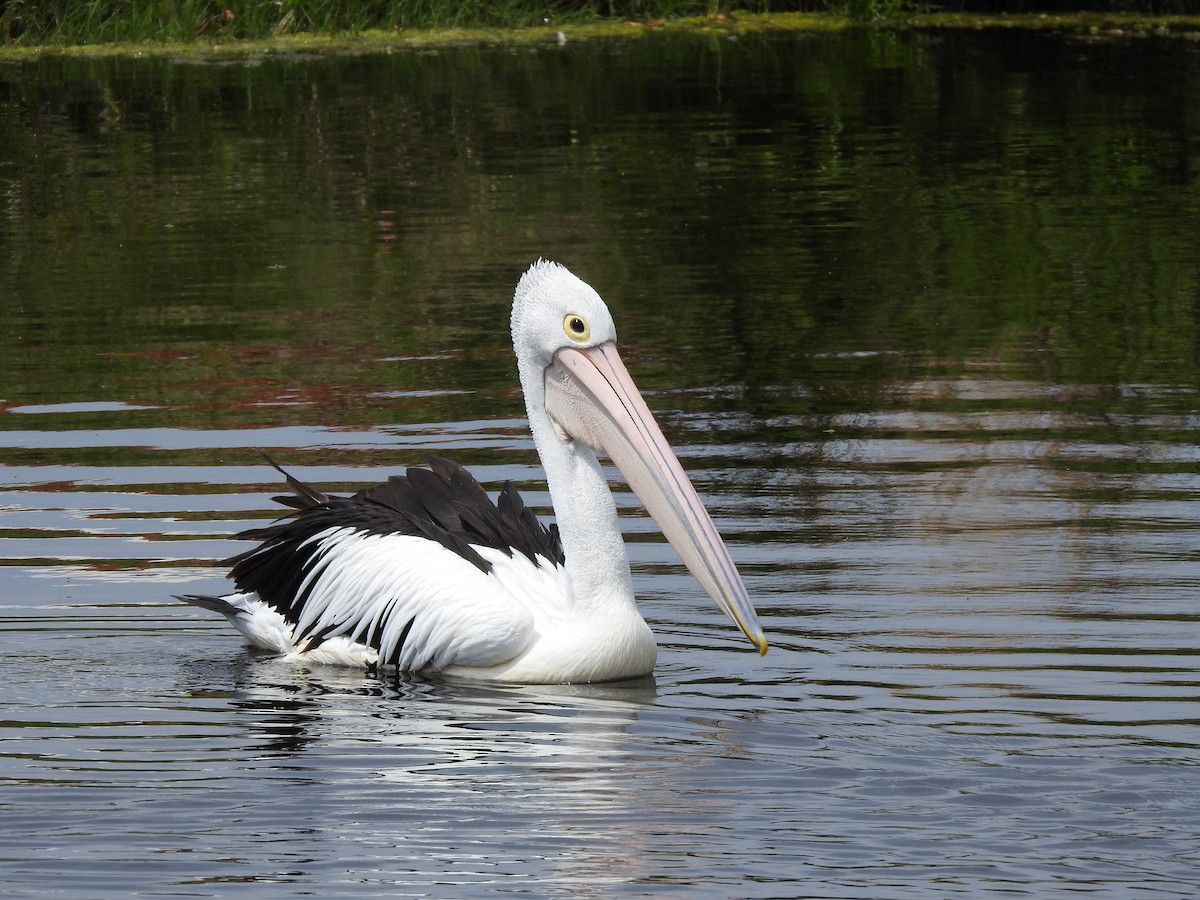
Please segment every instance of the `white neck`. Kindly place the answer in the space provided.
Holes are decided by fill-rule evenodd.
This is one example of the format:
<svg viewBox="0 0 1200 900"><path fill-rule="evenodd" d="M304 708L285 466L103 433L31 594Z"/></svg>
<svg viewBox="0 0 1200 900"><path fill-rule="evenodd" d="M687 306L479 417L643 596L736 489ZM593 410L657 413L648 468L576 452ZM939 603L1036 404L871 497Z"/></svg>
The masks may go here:
<svg viewBox="0 0 1200 900"><path fill-rule="evenodd" d="M573 606L582 611L618 602L635 608L628 558L618 523L614 501L602 468L594 451L577 441L564 441L546 414L543 375L541 371L527 371L523 362L519 367L531 430L543 465L566 558L566 568L570 578Z"/></svg>

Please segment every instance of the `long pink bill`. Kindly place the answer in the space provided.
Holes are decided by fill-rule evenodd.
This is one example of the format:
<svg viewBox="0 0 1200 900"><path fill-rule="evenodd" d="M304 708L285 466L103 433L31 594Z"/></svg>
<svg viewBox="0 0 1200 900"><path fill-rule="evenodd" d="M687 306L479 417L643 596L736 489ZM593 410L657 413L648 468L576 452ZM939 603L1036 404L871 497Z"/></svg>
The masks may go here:
<svg viewBox="0 0 1200 900"><path fill-rule="evenodd" d="M740 576L716 528L622 362L612 341L588 349L560 348L545 373L546 407L561 429L612 460L697 580L761 653L768 651L766 639Z"/></svg>

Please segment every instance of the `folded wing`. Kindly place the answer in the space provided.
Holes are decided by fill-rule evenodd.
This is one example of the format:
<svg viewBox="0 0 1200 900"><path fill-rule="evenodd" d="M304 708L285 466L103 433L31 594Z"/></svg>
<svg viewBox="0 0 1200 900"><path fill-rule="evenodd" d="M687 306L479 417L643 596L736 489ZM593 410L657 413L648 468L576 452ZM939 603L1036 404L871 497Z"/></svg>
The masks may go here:
<svg viewBox="0 0 1200 900"><path fill-rule="evenodd" d="M508 482L495 503L462 466L440 457L430 457L430 469L415 468L350 497L326 496L284 473L293 494L274 499L297 510L288 518L237 535L261 543L229 561L238 592L223 598L183 597L186 601L224 613L254 644L281 652L416 671L454 666L493 666L516 656L531 642L536 624L530 605L546 602L546 593L566 592L562 547L556 529L543 527Z"/></svg>

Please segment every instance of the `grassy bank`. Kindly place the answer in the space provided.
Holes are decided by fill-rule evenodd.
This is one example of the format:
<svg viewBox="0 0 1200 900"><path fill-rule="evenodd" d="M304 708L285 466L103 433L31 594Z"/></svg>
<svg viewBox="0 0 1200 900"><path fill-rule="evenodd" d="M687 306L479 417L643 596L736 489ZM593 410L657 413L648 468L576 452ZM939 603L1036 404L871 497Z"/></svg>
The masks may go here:
<svg viewBox="0 0 1200 900"><path fill-rule="evenodd" d="M734 8L751 12L768 12L772 4L763 0L652 0L567 0L543 2L536 0L0 0L0 37L5 43L64 45L128 42L181 42L224 40L260 40L289 35L352 35L373 31L515 28L546 24L569 25L591 24L614 19L660 20L733 12ZM906 0L869 0L884 3L910 2Z"/></svg>
<svg viewBox="0 0 1200 900"><path fill-rule="evenodd" d="M379 49L383 47L470 42L584 39L670 30L740 32L767 29L820 29L867 23L928 27L1029 27L1140 33L1152 29L1200 30L1200 14L1172 14L1174 0L1147 2L1139 12L1128 12L1137 0L1095 0L1072 5L1093 8L1065 13L1036 12L1036 5L1012 0L999 4L983 0L959 0L955 12L928 12L926 0L566 0L542 2L535 0L0 0L0 55L44 52L106 53L115 52L254 52L271 49Z"/></svg>

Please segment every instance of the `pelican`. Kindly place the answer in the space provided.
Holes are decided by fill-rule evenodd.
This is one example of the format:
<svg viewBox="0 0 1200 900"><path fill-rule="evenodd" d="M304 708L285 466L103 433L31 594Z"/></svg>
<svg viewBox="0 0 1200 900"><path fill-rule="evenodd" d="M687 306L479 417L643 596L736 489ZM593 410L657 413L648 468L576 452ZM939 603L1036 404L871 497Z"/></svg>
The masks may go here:
<svg viewBox="0 0 1200 900"><path fill-rule="evenodd" d="M510 481L494 503L466 469L442 457L348 497L324 495L283 472L293 495L274 498L296 511L271 525L237 535L261 543L228 561L236 591L221 597L189 595L177 599L223 614L251 645L288 657L315 662L514 683L583 683L647 676L656 664L656 638L636 607L628 559L600 456L611 458L703 588L762 654L768 647L749 596L721 537L619 357L612 315L595 290L558 263L540 260L525 271L515 290L511 319L512 338L532 435L543 464L557 523L545 528L525 506Z"/></svg>

